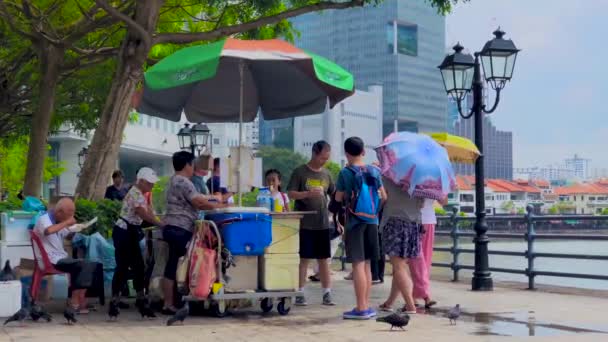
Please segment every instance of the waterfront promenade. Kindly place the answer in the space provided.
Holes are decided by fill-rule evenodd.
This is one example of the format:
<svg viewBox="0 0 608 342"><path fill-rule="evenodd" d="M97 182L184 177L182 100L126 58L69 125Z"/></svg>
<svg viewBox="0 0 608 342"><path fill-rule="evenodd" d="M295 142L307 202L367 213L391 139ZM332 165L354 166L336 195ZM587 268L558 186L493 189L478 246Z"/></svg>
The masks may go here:
<svg viewBox="0 0 608 342"><path fill-rule="evenodd" d="M433 281L433 293L439 304L436 312L416 314L405 332L389 332L388 326L372 321L363 322L342 320L341 313L351 307L354 299L350 282L342 280L343 273L336 272L334 290L335 298L338 303L337 307L321 307L320 302L320 289L314 284L310 290L310 306L305 308L294 308L288 316L282 317L274 312L268 315L262 315L258 307L243 310L229 317L221 319L206 317L189 317L183 326L166 327L164 318L141 321L132 310L123 312L118 322L112 323L106 321L105 310L82 317L76 326L66 326L59 312L53 312L55 320L51 324L27 321L25 327L11 326L2 327L0 341L42 341L46 342L99 341L177 342L183 341L344 341L442 341L608 341L608 293L601 291L563 290L556 293L539 290L535 291L521 290L526 285L498 284L492 293L470 292L468 283L456 283L440 280ZM465 313L457 326L450 326L448 320L442 317L442 312L456 303L461 304ZM379 304L388 293L389 284L374 286L373 301Z"/></svg>

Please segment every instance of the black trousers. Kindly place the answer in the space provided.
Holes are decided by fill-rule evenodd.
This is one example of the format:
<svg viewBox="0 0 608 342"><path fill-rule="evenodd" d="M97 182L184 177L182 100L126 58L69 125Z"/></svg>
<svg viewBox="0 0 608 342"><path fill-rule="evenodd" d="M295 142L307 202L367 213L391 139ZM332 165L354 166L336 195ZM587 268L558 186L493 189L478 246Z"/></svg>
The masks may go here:
<svg viewBox="0 0 608 342"><path fill-rule="evenodd" d="M118 297L126 284L130 273L133 277L133 283L135 290L139 293L143 291L145 286L145 266L139 242L140 244L143 234L140 226L128 225L128 229L125 229L115 226L113 230L112 237L114 242L115 252L116 267L112 282L112 295Z"/></svg>
<svg viewBox="0 0 608 342"><path fill-rule="evenodd" d="M379 245L380 253L379 251L380 256L378 260L374 261L373 259L371 262L371 269L372 277L373 281L384 281L385 265L385 255L381 241L382 241L382 238L381 233L378 233L379 237L380 244Z"/></svg>

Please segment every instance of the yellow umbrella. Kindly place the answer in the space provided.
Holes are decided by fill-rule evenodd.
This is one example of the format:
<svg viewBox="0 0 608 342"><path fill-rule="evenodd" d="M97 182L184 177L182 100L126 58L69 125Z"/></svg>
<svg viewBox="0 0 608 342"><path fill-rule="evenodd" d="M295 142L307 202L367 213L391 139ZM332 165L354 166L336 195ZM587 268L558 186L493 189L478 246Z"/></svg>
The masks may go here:
<svg viewBox="0 0 608 342"><path fill-rule="evenodd" d="M475 144L470 140L466 138L446 133L426 133L447 150L450 161L454 162L472 164L475 162L480 153Z"/></svg>

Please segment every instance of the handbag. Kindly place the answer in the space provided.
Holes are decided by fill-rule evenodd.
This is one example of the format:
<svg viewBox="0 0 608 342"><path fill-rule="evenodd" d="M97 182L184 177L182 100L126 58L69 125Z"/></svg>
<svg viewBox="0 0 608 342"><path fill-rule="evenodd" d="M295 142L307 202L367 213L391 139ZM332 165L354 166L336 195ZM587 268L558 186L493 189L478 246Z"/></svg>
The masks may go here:
<svg viewBox="0 0 608 342"><path fill-rule="evenodd" d="M189 281L190 294L194 297L200 299L206 299L209 295L213 285L216 281L217 277L217 252L214 248L214 237L206 224L203 227L197 230L193 245L192 253L190 261L190 283Z"/></svg>

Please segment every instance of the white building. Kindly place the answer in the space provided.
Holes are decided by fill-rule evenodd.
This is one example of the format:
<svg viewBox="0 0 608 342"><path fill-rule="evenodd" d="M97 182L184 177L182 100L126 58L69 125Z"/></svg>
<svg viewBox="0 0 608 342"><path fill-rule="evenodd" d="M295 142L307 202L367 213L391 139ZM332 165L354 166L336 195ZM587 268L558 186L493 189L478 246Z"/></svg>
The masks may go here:
<svg viewBox="0 0 608 342"><path fill-rule="evenodd" d="M212 135L213 145L213 150L212 152L215 157L227 157L230 153L230 147L235 147L239 145L239 123L213 123L208 125ZM257 148L259 141L259 129L258 118L254 122L244 123L242 127L243 140L242 141L243 145L249 147Z"/></svg>
<svg viewBox="0 0 608 342"><path fill-rule="evenodd" d="M368 91L357 90L354 95L337 104L333 109L329 109L321 114L294 118L294 150L306 156L310 156L312 146L316 141L325 140L332 146L331 160L345 166L346 160L343 149L343 141L352 136L358 136L365 142L366 150L366 162L370 163L377 159L374 149L383 140L382 135L383 105L382 86L370 86Z"/></svg>
<svg viewBox="0 0 608 342"><path fill-rule="evenodd" d="M177 134L182 124L141 114L139 114L138 121L133 123L128 123L125 129L116 168L122 170L128 182L134 181L136 172L140 167L147 166L156 170L159 175L168 175L172 173L171 157L173 153L179 150ZM87 136L81 136L67 128L48 138L51 146L51 155L57 159L64 162L66 170L61 175L45 185L44 192L45 196L54 195L73 195L77 184L80 167L78 163L78 154L83 148L88 146L90 138L92 138L92 132Z"/></svg>

